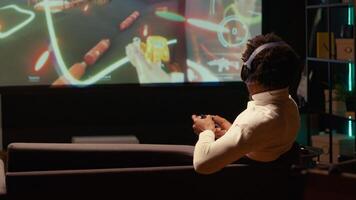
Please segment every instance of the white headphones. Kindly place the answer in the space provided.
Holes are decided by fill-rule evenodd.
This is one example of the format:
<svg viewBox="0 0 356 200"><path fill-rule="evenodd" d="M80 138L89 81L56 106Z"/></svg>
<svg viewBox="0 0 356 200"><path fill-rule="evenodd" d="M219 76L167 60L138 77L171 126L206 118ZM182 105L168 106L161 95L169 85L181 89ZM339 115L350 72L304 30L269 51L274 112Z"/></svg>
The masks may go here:
<svg viewBox="0 0 356 200"><path fill-rule="evenodd" d="M267 43L263 45L262 45L255 50L251 55L249 58L244 64L248 70L251 70L251 65L256 56L261 52L266 49L271 48L278 46L282 46L286 45L286 43L282 41L278 42L275 42Z"/></svg>

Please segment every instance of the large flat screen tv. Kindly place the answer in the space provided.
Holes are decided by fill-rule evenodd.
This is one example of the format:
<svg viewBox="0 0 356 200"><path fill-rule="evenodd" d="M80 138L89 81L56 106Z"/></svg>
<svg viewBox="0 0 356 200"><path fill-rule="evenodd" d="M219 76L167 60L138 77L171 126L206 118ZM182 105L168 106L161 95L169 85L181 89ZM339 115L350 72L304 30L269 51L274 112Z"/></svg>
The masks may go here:
<svg viewBox="0 0 356 200"><path fill-rule="evenodd" d="M82 87L94 85L194 83L217 82L235 82L240 81L241 55L248 39L261 33L262 22L261 11L261 0L118 0L0 0L0 87L23 86L75 86Z"/></svg>

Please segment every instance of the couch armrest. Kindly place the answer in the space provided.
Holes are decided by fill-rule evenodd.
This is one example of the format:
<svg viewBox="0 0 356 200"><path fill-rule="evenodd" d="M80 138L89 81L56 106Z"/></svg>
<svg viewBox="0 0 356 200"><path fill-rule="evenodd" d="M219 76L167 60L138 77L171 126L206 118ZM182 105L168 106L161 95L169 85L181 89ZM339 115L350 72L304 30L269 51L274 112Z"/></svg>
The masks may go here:
<svg viewBox="0 0 356 200"><path fill-rule="evenodd" d="M0 197L6 195L6 177L5 166L3 160L0 159Z"/></svg>

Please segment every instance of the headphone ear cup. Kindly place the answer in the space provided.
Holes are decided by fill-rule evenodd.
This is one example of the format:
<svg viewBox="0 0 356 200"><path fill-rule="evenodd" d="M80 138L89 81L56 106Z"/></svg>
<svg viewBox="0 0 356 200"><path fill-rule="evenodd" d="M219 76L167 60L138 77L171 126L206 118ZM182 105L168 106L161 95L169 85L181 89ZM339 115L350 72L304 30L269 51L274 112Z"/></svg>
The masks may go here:
<svg viewBox="0 0 356 200"><path fill-rule="evenodd" d="M246 82L249 76L250 71L246 65L244 64L241 70L241 74L239 75L241 75L241 79L245 82Z"/></svg>

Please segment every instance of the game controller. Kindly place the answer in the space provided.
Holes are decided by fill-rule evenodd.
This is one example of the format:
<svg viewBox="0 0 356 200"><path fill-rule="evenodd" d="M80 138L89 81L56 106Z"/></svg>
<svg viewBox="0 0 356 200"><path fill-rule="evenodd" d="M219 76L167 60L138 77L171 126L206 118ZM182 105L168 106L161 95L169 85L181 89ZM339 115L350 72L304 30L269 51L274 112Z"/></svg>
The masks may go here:
<svg viewBox="0 0 356 200"><path fill-rule="evenodd" d="M200 119L203 119L207 118L207 115L199 115ZM215 123L215 128L220 128L220 126L219 125Z"/></svg>

